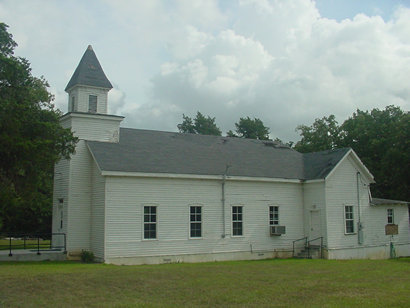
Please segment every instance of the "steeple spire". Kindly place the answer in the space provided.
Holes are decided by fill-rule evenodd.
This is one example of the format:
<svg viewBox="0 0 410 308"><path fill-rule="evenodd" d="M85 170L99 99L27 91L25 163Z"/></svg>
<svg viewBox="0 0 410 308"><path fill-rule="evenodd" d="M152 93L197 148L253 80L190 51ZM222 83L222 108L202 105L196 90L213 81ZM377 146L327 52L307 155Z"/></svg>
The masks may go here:
<svg viewBox="0 0 410 308"><path fill-rule="evenodd" d="M75 112L107 114L108 106L108 92L113 88L110 82L107 78L90 44L86 50L68 84L65 89L69 96L68 107L68 112Z"/></svg>
<svg viewBox="0 0 410 308"><path fill-rule="evenodd" d="M87 49L84 54L81 60L65 89L67 93L73 87L77 85L88 86L109 89L113 88L110 82L105 75L101 66L95 54L91 45L88 45Z"/></svg>

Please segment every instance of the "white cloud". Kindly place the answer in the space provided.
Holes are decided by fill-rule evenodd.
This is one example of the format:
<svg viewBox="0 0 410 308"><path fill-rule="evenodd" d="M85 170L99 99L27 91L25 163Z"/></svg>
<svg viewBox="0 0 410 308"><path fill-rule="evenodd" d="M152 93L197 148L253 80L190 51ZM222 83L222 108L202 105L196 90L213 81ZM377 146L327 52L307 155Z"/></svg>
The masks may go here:
<svg viewBox="0 0 410 308"><path fill-rule="evenodd" d="M188 25L180 30L177 36L172 40L168 40L167 45L168 49L171 53L175 59L188 59L195 56L201 52L206 45L213 39L213 35L203 32L201 32L196 28L190 25Z"/></svg>
<svg viewBox="0 0 410 308"><path fill-rule="evenodd" d="M194 115L197 109L216 117L217 121L225 131L232 128L239 117L248 115L261 118L271 129L273 135L286 139L297 139L293 129L299 124L310 124L315 118L334 113L341 122L357 108L368 109L376 107L382 108L389 104L396 104L405 109L409 109L408 77L410 72L408 33L409 10L401 7L393 20L386 22L380 17L370 17L359 14L352 20L347 19L341 22L321 18L311 1L272 2L262 1L243 1L241 5L233 29L220 31L212 40L208 37L203 40L201 50L190 58L182 59L172 64L175 69L171 75L153 78L153 93L157 105L177 104L183 112ZM193 63L200 63L202 74L198 75L198 66ZM174 117L180 119L181 112Z"/></svg>
<svg viewBox="0 0 410 308"><path fill-rule="evenodd" d="M108 113L113 114L121 114L128 111L125 108L125 103L126 95L123 91L119 89L119 87L115 85L114 88L109 91L108 96L108 103L109 101L108 108Z"/></svg>
<svg viewBox="0 0 410 308"><path fill-rule="evenodd" d="M197 27L203 31L209 31L211 32L217 29L226 24L227 18L220 10L219 6L218 1L214 0L198 0L194 1L190 0L177 0L175 4L175 19L179 20L184 24L193 25Z"/></svg>
<svg viewBox="0 0 410 308"><path fill-rule="evenodd" d="M54 2L37 0L25 1L3 0L0 4L0 18L10 25L10 29L19 45L18 54L27 57L32 64L35 76L44 74L56 96L56 104L61 110L66 111L67 98L63 90L88 44L92 44L108 78L113 82L114 88L109 95L109 111L126 116L124 126L165 130L176 130L176 125L181 122L183 113L193 117L198 110L213 117L224 132L234 128L234 124L241 116L260 117L271 129L273 138L277 136L285 140L298 139L293 129L300 124L309 124L316 118L334 113L341 122L357 108L368 109L394 104L410 110L410 91L408 86L410 73L410 8L398 7L391 20L384 20L380 17L358 14L352 19L346 19L339 22L321 16L313 0L288 0L195 1L185 0L163 1L62 1Z"/></svg>

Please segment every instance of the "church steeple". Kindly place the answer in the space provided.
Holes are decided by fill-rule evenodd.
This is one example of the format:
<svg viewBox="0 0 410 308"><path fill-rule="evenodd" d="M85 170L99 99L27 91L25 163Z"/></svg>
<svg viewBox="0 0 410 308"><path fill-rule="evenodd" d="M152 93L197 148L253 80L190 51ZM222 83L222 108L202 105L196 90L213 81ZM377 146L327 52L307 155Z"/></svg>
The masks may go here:
<svg viewBox="0 0 410 308"><path fill-rule="evenodd" d="M70 130L79 139L74 153L68 161L63 159L55 165L55 174L59 175L54 177L53 218L53 243L66 244L67 251L91 250L94 246L94 231L90 226L90 222L95 218L94 205L98 204L94 201L92 188L98 167L94 164L86 141L118 143L120 138L120 124L124 117L116 115L107 115L107 103L108 91L113 87L105 75L97 58L92 48L89 45L65 90L69 96L68 112L60 118L61 126ZM67 243L61 243L62 236L54 236L62 232L69 235L65 239ZM79 238L75 234L80 234Z"/></svg>
<svg viewBox="0 0 410 308"><path fill-rule="evenodd" d="M82 58L73 75L70 80L65 89L67 92L73 87L77 85L91 86L109 89L113 88L110 82L105 75L101 66L93 50L91 45L89 45Z"/></svg>
<svg viewBox="0 0 410 308"><path fill-rule="evenodd" d="M69 101L68 112L84 112L106 114L107 112L107 95L109 90L113 88L112 85L106 76L90 44L89 45L79 63L74 73L66 87L65 90L69 95Z"/></svg>

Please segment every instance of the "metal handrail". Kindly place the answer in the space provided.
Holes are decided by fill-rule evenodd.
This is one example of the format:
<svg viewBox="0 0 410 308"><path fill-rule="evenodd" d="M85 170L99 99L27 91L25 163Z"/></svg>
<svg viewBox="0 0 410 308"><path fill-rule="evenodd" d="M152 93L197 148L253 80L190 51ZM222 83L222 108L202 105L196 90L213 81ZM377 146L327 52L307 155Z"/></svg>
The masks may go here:
<svg viewBox="0 0 410 308"><path fill-rule="evenodd" d="M309 240L306 242L308 253L308 258L310 258L310 243L319 239L320 239L320 258L323 259L323 237L317 237L317 238Z"/></svg>
<svg viewBox="0 0 410 308"><path fill-rule="evenodd" d="M40 255L40 251L51 249L63 249L63 252L66 253L66 233L37 233L35 234L9 234L8 237L9 242L8 245L0 245L0 247L5 247L9 252L9 256L13 256L12 251L22 249L26 250L29 247L35 249L37 254ZM55 236L59 236L59 235L63 236L63 245L53 245L52 237ZM50 244L40 244L40 239L45 238L50 237ZM23 244L17 244L13 245L12 242L15 238L23 239ZM28 245L27 242L28 239L37 240L37 243Z"/></svg>
<svg viewBox="0 0 410 308"><path fill-rule="evenodd" d="M304 240L305 242L305 248L307 245L308 241L308 237L304 237L293 241L292 243L293 247L292 253L292 257L295 257L295 244L296 242Z"/></svg>

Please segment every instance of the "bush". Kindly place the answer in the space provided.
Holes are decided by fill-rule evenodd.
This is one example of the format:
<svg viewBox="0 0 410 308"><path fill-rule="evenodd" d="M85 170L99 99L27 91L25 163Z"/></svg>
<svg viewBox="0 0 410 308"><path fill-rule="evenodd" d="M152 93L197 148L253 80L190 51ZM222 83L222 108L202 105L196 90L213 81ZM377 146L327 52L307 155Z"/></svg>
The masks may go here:
<svg viewBox="0 0 410 308"><path fill-rule="evenodd" d="M82 250L81 255L81 261L84 263L93 263L95 258L95 257L92 251Z"/></svg>

